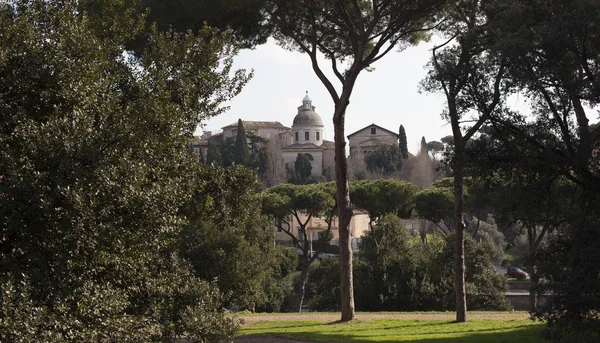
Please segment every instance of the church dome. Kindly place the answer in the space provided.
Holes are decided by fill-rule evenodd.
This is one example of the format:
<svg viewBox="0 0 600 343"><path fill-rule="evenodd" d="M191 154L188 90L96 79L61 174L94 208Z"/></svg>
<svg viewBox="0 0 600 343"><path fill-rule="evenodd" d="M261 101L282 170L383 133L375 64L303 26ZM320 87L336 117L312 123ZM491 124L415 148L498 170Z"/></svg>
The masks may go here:
<svg viewBox="0 0 600 343"><path fill-rule="evenodd" d="M300 113L296 115L293 121L293 125L312 126L323 126L322 120L321 119L319 115L315 112L311 110L305 110L300 112Z"/></svg>
<svg viewBox="0 0 600 343"><path fill-rule="evenodd" d="M303 105L298 108L298 113L295 117L293 121L293 126L299 125L300 126L315 126L322 127L324 126L320 116L315 112L315 107L312 105L312 101L308 95L308 91L306 95L302 101Z"/></svg>

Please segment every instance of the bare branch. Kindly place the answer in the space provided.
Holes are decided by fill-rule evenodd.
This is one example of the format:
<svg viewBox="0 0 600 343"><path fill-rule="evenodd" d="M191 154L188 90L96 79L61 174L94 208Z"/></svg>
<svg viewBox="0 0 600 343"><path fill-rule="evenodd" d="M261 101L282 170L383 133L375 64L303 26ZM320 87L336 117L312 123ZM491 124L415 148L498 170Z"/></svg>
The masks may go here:
<svg viewBox="0 0 600 343"><path fill-rule="evenodd" d="M503 59L495 79L494 88L494 95L492 103L486 108L484 113L480 117L476 124L468 130L462 138L464 142L467 142L475 133L479 131L484 122L488 120L494 110L495 110L501 99L501 94L500 85L503 78L505 69L505 64Z"/></svg>

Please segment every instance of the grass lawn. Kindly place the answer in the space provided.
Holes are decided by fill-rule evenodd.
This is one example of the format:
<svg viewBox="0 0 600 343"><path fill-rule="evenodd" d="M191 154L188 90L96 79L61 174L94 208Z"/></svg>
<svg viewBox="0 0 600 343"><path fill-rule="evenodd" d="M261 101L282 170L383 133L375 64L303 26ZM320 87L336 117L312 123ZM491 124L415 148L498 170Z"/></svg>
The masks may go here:
<svg viewBox="0 0 600 343"><path fill-rule="evenodd" d="M523 318L501 319L473 319L466 323L457 324L450 320L442 319L362 319L349 323L325 323L318 321L305 320L271 321L261 321L241 328L240 335L264 335L323 342L411 342L415 341L424 343L461 342L477 343L494 342L518 343L543 342L539 335L543 328L542 324Z"/></svg>

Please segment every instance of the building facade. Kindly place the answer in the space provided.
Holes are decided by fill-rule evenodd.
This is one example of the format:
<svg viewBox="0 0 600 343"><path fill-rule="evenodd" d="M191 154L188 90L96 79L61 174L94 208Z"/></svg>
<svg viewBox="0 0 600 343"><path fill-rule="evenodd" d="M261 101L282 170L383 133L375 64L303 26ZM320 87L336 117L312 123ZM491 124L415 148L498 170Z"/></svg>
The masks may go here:
<svg viewBox="0 0 600 343"><path fill-rule="evenodd" d="M323 130L324 126L321 118L317 112L315 111L316 107L312 105L312 99L306 94L302 101L302 105L297 108L297 113L293 120L291 131L291 144L282 147L282 155L286 169L293 169L296 160L299 154L303 154L307 156L311 163L311 176L319 177L324 175L327 170L333 171L334 165L334 142L323 140Z"/></svg>
<svg viewBox="0 0 600 343"><path fill-rule="evenodd" d="M376 150L378 148L383 145L398 146L399 134L375 124L371 124L347 136L349 142L350 152L350 158L361 157Z"/></svg>

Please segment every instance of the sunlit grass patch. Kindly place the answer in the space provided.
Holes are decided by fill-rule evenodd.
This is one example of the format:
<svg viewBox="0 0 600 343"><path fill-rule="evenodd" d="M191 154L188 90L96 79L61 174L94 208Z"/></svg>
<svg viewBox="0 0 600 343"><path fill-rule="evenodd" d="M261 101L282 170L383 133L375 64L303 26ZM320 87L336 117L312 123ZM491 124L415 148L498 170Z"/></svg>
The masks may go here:
<svg viewBox="0 0 600 343"><path fill-rule="evenodd" d="M324 323L317 321L279 321L259 322L242 328L240 335L266 335L315 341L330 342L398 342L416 341L423 342L500 342L513 343L544 342L539 336L544 325L527 319L473 319L466 323L456 323L450 320L430 319L365 319L354 322L340 324L336 323Z"/></svg>

